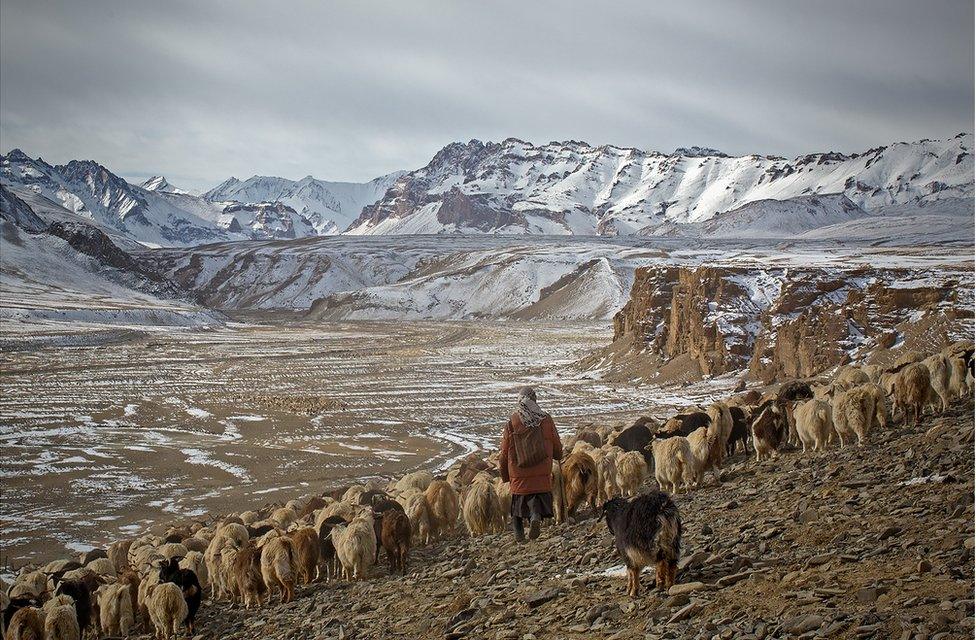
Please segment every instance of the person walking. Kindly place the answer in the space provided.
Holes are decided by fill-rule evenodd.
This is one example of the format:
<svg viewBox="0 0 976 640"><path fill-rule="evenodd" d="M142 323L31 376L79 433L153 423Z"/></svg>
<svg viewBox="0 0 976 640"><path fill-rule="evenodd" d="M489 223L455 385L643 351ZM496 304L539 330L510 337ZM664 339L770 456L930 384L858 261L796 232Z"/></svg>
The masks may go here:
<svg viewBox="0 0 976 640"><path fill-rule="evenodd" d="M525 387L520 390L516 409L505 426L503 433L498 464L502 481L509 482L512 496L511 513L515 538L520 543L525 542L525 520L529 521L529 539L538 538L542 519L554 517L551 474L553 460L562 460L562 445L552 417L538 406L535 390L531 387Z"/></svg>

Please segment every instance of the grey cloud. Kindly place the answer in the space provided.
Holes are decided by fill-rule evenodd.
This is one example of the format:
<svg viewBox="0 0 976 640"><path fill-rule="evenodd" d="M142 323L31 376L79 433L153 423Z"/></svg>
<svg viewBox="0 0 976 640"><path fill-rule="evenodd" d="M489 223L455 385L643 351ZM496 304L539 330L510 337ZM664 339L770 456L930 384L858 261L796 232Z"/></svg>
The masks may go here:
<svg viewBox="0 0 976 640"><path fill-rule="evenodd" d="M0 136L4 152L15 146L52 161L90 157L129 177L163 172L175 184L204 189L231 175L273 174L296 178L309 174L326 179L364 180L389 171L421 166L443 145L454 140L520 138L538 142L573 139L665 150L699 143L734 153L774 153L788 156L815 150L856 150L898 140L948 136L973 128L973 6L971 2L860 1L803 3L714 1L693 3L471 2L42 2L6 0L0 6Z"/></svg>

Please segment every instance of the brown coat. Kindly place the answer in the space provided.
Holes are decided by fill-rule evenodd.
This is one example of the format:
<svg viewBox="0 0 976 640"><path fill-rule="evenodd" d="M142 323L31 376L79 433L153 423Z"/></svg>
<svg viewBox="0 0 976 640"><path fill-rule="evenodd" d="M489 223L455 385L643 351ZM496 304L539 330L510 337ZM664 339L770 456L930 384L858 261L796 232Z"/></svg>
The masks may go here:
<svg viewBox="0 0 976 640"><path fill-rule="evenodd" d="M510 482L512 495L524 495L551 491L552 460L562 458L562 446L553 419L549 416L543 419L539 427L542 431L546 453L546 457L536 465L524 468L516 467L511 440L511 431L519 432L524 428L518 414L514 413L506 426L503 435L499 460L499 470L503 481Z"/></svg>

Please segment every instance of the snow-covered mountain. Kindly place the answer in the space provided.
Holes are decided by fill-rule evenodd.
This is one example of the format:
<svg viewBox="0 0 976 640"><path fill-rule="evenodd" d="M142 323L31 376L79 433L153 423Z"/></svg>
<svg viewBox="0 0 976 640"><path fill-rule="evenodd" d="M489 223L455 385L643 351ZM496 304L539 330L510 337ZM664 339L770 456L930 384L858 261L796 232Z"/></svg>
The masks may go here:
<svg viewBox="0 0 976 640"><path fill-rule="evenodd" d="M372 204L381 198L393 183L404 172L395 172L364 183L332 182L319 180L309 176L297 181L267 176L255 176L243 181L232 177L204 194L203 198L214 203L233 202L249 204L268 202L280 202L307 219L319 235L329 235L339 233L347 227L358 217L364 206Z"/></svg>
<svg viewBox="0 0 976 640"><path fill-rule="evenodd" d="M703 222L751 203L766 200L780 201L817 195L840 194L867 211L889 205L923 205L946 198L973 198L973 134L960 134L952 139L893 144L850 155L834 152L809 154L792 159L755 155L731 157L711 149L696 147L667 154L605 145L596 147L578 141L554 142L539 146L512 138L499 143L454 143L439 151L425 167L402 175L378 202L366 207L347 232L354 234L483 233L622 234L649 233L660 224ZM801 201L794 209L804 216L810 202Z"/></svg>
<svg viewBox="0 0 976 640"><path fill-rule="evenodd" d="M0 156L0 183L14 190L31 191L56 203L81 217L111 228L125 236L149 245L168 246L180 246L247 238L242 234L230 234L215 223L173 203L167 196L193 197L148 190L131 184L96 162L72 160L65 165L52 166L41 159L32 159L17 148L5 156Z"/></svg>
<svg viewBox="0 0 976 640"><path fill-rule="evenodd" d="M174 186L163 176L153 176L143 182L141 187L149 191L163 192L181 194L189 194L189 192L178 188Z"/></svg>
<svg viewBox="0 0 976 640"><path fill-rule="evenodd" d="M64 165L53 166L40 159L32 159L17 148L0 158L0 183L17 192L32 191L84 218L110 228L126 237L151 246L188 246L219 241L297 238L338 233L354 219L365 205L377 201L402 171L364 183L325 182L309 177L298 182L276 177L255 177L243 182L232 178L200 197L173 186L162 176L154 176L139 186L131 184L94 161L71 161Z"/></svg>

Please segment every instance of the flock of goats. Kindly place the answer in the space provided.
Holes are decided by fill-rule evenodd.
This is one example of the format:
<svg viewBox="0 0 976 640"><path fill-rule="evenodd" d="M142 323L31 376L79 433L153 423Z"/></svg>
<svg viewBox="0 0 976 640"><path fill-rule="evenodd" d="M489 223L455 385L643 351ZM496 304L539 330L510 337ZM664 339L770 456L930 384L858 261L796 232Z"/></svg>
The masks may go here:
<svg viewBox="0 0 976 640"><path fill-rule="evenodd" d="M25 568L1 595L5 640L77 640L87 635L128 636L143 625L160 639L177 636L184 624L192 635L195 616L207 587L212 601L227 600L248 608L260 606L278 591L283 602L293 599L296 586L341 575L350 580L368 578L382 547L389 559L390 573L405 572L410 548L452 533L460 520L472 537L504 530L512 495L497 473L497 451L483 460L472 454L441 478L421 470L390 482L344 487L309 499L170 528L162 536L149 534L88 552L76 559L55 561L37 569ZM677 492L701 485L707 470L717 474L725 457L752 443L758 461L775 454L784 442L819 451L836 438L842 445L863 443L876 424L882 427L896 417L917 423L927 406L943 412L951 401L973 394L973 343L957 343L930 357L908 357L897 367L845 366L821 386L794 380L763 396L754 390L674 417L660 425L643 418L621 432L605 427L581 430L564 446L565 459L553 463L553 493L557 523L570 519L584 503L602 512L629 569L628 594L637 595L642 566L658 563L657 587L673 585L682 529L676 507L666 492L639 493L650 467L662 491Z"/></svg>

